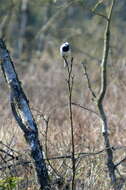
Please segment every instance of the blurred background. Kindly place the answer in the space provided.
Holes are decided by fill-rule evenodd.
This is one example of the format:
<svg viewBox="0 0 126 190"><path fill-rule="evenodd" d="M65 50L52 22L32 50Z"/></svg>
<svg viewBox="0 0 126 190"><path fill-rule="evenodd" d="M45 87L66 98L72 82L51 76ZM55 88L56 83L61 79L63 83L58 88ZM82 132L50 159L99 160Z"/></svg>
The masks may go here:
<svg viewBox="0 0 126 190"><path fill-rule="evenodd" d="M68 104L68 91L66 81L67 75L62 58L59 51L60 46L63 42L67 41L71 44L74 61L73 72L74 76L73 101L74 102L98 112L92 101L92 99L83 70L82 63L86 64L88 73L91 81L93 90L98 94L100 86L100 64L102 57L104 33L106 22L104 18L93 13L92 9L101 14L107 15L110 7L110 0L17 0L0 0L0 35L5 41L13 61L20 80L21 80L23 88L29 99L31 108L39 128L41 143L45 146L45 139L46 127L42 115L50 116L48 135L48 157L67 154L71 153L71 141ZM117 0L114 9L111 25L111 37L108 64L108 86L104 104L110 129L110 138L112 146L124 146L126 143L126 103L125 99L126 91L126 12L126 0ZM96 115L86 110L73 106L75 142L75 146L76 152L95 151L102 149L104 147L99 120ZM22 154L29 151L21 131L13 118L9 103L9 97L8 88L2 73L0 71L0 119L1 123L0 128L0 140L12 148L19 151ZM87 189L103 189L103 182L106 175L106 170L104 164L104 155L93 158L84 159L79 166L78 179L80 180L84 178L87 185ZM61 176L69 177L71 173L67 167L68 161L64 161L64 165L60 169L61 161L54 161L53 165L59 172ZM121 150L115 153L114 160L119 160L125 156L125 151ZM109 188L106 182L104 189L108 190ZM99 172L99 176L95 175ZM126 169L123 175L125 175Z"/></svg>

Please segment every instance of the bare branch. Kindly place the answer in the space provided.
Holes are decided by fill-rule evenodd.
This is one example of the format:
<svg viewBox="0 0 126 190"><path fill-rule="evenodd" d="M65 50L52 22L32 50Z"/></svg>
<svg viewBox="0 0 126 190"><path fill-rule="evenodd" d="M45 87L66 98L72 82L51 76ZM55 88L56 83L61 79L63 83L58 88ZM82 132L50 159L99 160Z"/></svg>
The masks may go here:
<svg viewBox="0 0 126 190"><path fill-rule="evenodd" d="M47 117L46 119L43 115L43 119L45 123L46 127L45 141L45 151L46 159L50 167L58 177L61 177L56 169L54 168L50 162L50 159L48 159L48 135L49 123L49 119L51 118Z"/></svg>
<svg viewBox="0 0 126 190"><path fill-rule="evenodd" d="M89 108L82 106L79 104L72 102L72 105L75 106L76 106L90 112L95 114L98 118L100 118L99 114L93 110Z"/></svg>
<svg viewBox="0 0 126 190"><path fill-rule="evenodd" d="M86 76L88 87L93 97L96 98L96 96L93 90L92 89L92 88L89 76L88 77L87 69L85 64L81 64L83 65L84 73L85 77Z"/></svg>
<svg viewBox="0 0 126 190"><path fill-rule="evenodd" d="M110 26L112 13L115 2L115 0L113 0L112 3L109 13L107 22L106 27L105 33L104 36L104 44L103 55L101 65L101 86L99 95L98 99L98 103L99 102L101 103L103 100L106 92L107 84L107 63L109 51L110 43Z"/></svg>
<svg viewBox="0 0 126 190"><path fill-rule="evenodd" d="M126 157L125 156L122 160L115 164L115 168L116 168L121 164L126 161Z"/></svg>
<svg viewBox="0 0 126 190"><path fill-rule="evenodd" d="M76 160L86 158L86 157L98 155L104 153L106 150L111 148L112 151L114 151L122 149L126 149L126 146L111 146L113 147L108 147L107 149L105 148L101 150L94 152L85 152L75 153L75 158ZM31 164L32 163L31 161L23 160L19 161L20 157L21 156L16 156L14 157L13 157L9 160L8 161L16 160L17 162L16 161L15 166L22 165L22 166ZM56 160L67 159L71 159L72 157L72 156L70 153L69 155L65 155L52 157L46 158L43 160ZM1 165L0 170L6 170L4 169L9 168L13 167L13 164L6 164L6 166L2 166ZM126 160L126 158L122 159L121 161L116 164L115 163L115 168L117 168L122 162ZM1 153L1 149L0 151ZM9 154L8 156L10 156ZM2 151L3 153L3 150Z"/></svg>

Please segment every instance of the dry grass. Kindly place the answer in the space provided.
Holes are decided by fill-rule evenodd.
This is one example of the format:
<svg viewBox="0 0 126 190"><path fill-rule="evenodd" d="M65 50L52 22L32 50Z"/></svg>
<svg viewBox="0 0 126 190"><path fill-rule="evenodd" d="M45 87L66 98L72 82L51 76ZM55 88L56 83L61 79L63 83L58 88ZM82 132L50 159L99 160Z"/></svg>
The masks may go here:
<svg viewBox="0 0 126 190"><path fill-rule="evenodd" d="M29 64L31 66L17 64L16 67L19 73L19 77L23 84L24 89L29 98L31 107L39 129L40 140L45 151L45 145L46 127L41 114L50 116L47 140L48 152L48 156L49 158L57 156L68 155L71 153L71 140L69 114L67 105L68 99L67 86L65 81L66 75L62 61L58 55L57 57L57 52L54 52L53 60L46 52L40 57L35 56ZM125 146L126 142L125 126L126 120L125 114L126 110L126 103L125 99L126 89L125 81L126 75L126 66L125 68L126 59L124 58L108 66L108 88L104 104L108 119L109 124L111 145L114 146ZM1 148L18 157L18 161L22 162L25 161L31 161L29 154L29 149L25 142L21 131L13 119L8 99L8 91L3 78L1 78L0 117L1 121L0 134L0 139L2 142L18 152L9 151L7 147L1 144ZM83 109L73 106L74 129L75 147L75 153L86 152L95 152L104 148L100 125L98 117L94 114ZM76 177L76 189L79 190L83 189L88 190L93 190L97 189L102 190L106 190L111 189L108 176L107 175L107 169L105 165L105 152L98 155L84 157L77 160ZM75 77L73 95L73 101L96 111L95 106L91 100L91 96L87 86L85 77L84 77L80 62L83 60L81 55L75 55L74 66L74 73ZM13 166L5 170L0 172L1 177L14 176L21 176L22 180L17 188L22 189L36 189L35 175L33 170L31 164L26 165L22 164L16 167L17 160L8 161L5 163L1 158L1 166L8 164L12 164ZM71 177L72 173L71 168L71 160L65 158L63 159L51 160L50 163L56 171L57 175L49 165L49 172L51 181L55 180L58 175L64 179L63 186L67 188L71 181ZM88 69L94 90L97 92L99 88L99 70L97 65L93 64L88 64ZM121 149L114 151L114 160L118 161L125 157L125 149ZM126 177L125 162L119 167L121 175ZM117 174L119 183L121 179L119 174ZM62 184L59 184L59 189L62 189Z"/></svg>

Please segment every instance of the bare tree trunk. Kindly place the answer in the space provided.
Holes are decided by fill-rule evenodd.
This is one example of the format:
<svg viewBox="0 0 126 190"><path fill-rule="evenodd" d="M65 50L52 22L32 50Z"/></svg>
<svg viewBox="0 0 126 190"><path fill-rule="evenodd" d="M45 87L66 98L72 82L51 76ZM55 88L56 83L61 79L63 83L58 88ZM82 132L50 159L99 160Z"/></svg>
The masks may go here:
<svg viewBox="0 0 126 190"><path fill-rule="evenodd" d="M106 23L107 21L104 39L104 43L103 56L101 66L101 85L100 92L97 99L97 104L101 119L102 128L102 132L104 140L105 148L106 146L107 160L107 165L109 173L109 174L111 181L112 184L116 184L115 166L113 160L113 153L112 149L110 145L108 129L108 127L106 115L104 111L103 105L103 101L106 93L107 83L107 63L109 51L110 33L110 25L113 8L115 1L116 0L112 0L112 3L108 17L107 19L106 17Z"/></svg>
<svg viewBox="0 0 126 190"><path fill-rule="evenodd" d="M33 160L34 167L36 171L37 179L39 187L40 190L44 190L48 189L49 185L48 177L48 173L45 162L44 161L42 149L38 136L38 131L37 126L31 112L28 101L21 86L21 82L19 80L12 61L9 55L9 53L2 39L0 39L0 48L1 66L2 70L7 83L10 89L10 100L12 111L13 114L19 126L22 130L24 132L24 136L27 142L30 147L31 152L31 156Z"/></svg>
<svg viewBox="0 0 126 190"><path fill-rule="evenodd" d="M104 142L106 150L107 160L107 164L109 176L111 180L111 182L113 185L116 184L116 179L115 170L115 166L113 160L113 154L112 147L111 147L109 138L108 129L107 119L104 111L103 105L100 103L98 103L98 107L101 118L102 132L104 140Z"/></svg>

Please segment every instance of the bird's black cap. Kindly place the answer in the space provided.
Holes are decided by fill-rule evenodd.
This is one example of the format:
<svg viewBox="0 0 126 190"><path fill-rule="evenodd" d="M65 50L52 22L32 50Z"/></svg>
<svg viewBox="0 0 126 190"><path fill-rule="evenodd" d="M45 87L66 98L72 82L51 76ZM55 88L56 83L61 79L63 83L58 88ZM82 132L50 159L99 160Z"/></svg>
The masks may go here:
<svg viewBox="0 0 126 190"><path fill-rule="evenodd" d="M64 46L63 46L62 50L64 51L62 52L68 52L70 48L69 44L68 44Z"/></svg>

